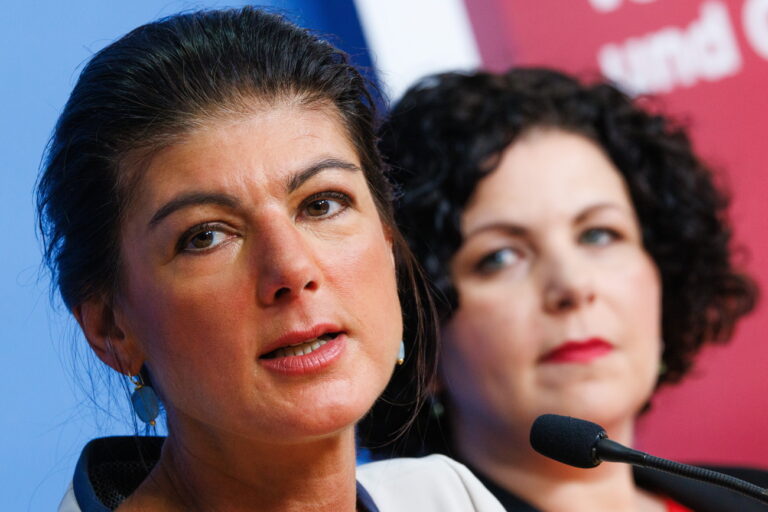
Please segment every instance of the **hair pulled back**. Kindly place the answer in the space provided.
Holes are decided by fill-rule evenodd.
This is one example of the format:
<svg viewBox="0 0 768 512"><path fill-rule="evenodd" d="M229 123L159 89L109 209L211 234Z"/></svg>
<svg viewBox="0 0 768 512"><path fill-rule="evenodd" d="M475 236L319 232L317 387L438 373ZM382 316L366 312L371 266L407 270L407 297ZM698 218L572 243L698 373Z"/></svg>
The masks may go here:
<svg viewBox="0 0 768 512"><path fill-rule="evenodd" d="M95 54L84 68L57 123L47 151L37 189L38 222L44 245L44 258L67 309L72 309L94 297L110 302L120 291L120 225L140 177L142 167L156 152L210 121L225 117L258 113L258 108L288 102L311 108L328 108L337 115L356 151L383 223L392 231L407 335L411 341L406 365L398 373L416 385L407 392L409 403L418 404L434 367L435 331L430 302L412 256L394 224L390 188L376 144L377 114L367 81L340 50L306 30L289 23L280 16L251 7L238 9L194 12L172 16L139 27Z"/></svg>

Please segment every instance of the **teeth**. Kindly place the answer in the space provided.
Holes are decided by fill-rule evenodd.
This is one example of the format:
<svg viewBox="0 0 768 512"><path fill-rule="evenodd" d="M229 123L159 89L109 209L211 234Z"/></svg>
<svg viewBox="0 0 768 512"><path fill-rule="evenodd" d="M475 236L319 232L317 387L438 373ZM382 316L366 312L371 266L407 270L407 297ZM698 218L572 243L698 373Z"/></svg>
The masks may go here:
<svg viewBox="0 0 768 512"><path fill-rule="evenodd" d="M334 337L333 335L326 334L316 338L302 343L281 348L275 351L275 357L284 357L306 355L321 347Z"/></svg>

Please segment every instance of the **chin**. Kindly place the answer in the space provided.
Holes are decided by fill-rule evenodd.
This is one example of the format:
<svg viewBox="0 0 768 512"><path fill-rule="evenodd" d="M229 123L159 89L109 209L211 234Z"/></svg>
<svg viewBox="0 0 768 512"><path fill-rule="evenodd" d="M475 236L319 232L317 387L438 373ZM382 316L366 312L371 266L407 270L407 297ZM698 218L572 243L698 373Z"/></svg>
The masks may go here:
<svg viewBox="0 0 768 512"><path fill-rule="evenodd" d="M631 425L642 406L646 401L646 397L640 397L638 393L632 393L628 390L622 391L617 390L608 392L604 389L584 390L580 394L568 396L566 400L562 400L548 411L554 413L584 419L599 424L607 429L614 428L621 428Z"/></svg>
<svg viewBox="0 0 768 512"><path fill-rule="evenodd" d="M296 408L279 422L280 426L275 433L278 438L283 439L292 438L296 440L302 439L321 438L337 435L347 430L353 430L355 425L368 411L377 397L353 392L339 393L332 398L327 395L312 401L311 405L305 404Z"/></svg>

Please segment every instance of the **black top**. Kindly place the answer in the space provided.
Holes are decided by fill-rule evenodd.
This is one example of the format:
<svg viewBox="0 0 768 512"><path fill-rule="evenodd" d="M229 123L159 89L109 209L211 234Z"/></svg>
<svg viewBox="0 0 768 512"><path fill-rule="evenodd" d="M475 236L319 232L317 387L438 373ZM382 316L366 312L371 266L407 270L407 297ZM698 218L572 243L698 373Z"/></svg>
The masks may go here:
<svg viewBox="0 0 768 512"><path fill-rule="evenodd" d="M126 436L94 439L85 446L77 463L73 480L73 489L78 505L82 512L109 512L117 508L140 484L159 459L164 437L150 437ZM372 498L362 485L357 482L357 509L363 512L379 512Z"/></svg>
<svg viewBox="0 0 768 512"><path fill-rule="evenodd" d="M768 506L756 500L721 487L664 472L646 468L633 467L633 472L636 483L641 488L655 494L668 497L680 504L697 512L768 512ZM500 502L508 512L541 512L540 510L502 487L476 469L464 463ZM768 472L757 469L713 466L701 466L739 478L763 487L768 486Z"/></svg>

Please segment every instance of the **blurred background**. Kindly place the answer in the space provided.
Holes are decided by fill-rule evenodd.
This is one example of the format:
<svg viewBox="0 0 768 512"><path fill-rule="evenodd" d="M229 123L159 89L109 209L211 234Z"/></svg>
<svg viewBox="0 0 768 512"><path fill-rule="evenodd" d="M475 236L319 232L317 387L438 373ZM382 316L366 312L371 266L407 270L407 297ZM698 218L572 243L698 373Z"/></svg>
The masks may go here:
<svg viewBox="0 0 768 512"><path fill-rule="evenodd" d="M734 198L731 213L743 263L768 290L768 172L768 0L401 0L280 0L261 3L322 34L349 52L394 101L412 81L430 72L488 67L498 71L513 65L552 65L588 78L603 73L634 93L653 93L660 108L690 127L698 151L711 163ZM83 64L93 53L136 26L182 10L243 5L239 2L134 0L129 2L35 0L5 3L0 14L0 163L4 186L0 187L0 231L8 235L0 270L0 316L3 334L0 346L0 429L0 502L4 510L54 510L69 482L82 445L93 437L134 432L122 386L103 376L67 313L49 295L48 277L40 268L40 243L35 233L33 189L46 142ZM639 424L639 448L679 460L768 466L768 443L763 438L768 429L768 345L763 338L768 326L764 302L755 313L742 323L731 345L708 349L685 384L662 391Z"/></svg>

